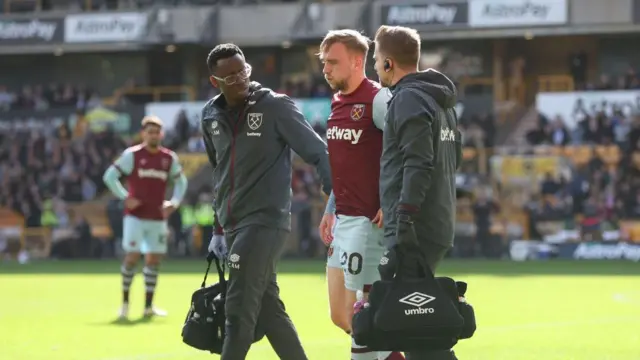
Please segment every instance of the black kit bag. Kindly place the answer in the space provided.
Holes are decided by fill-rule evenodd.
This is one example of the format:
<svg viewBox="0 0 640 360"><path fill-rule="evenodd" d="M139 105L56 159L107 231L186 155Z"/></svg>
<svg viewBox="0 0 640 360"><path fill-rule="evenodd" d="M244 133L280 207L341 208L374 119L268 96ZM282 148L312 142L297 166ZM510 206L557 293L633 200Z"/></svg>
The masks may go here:
<svg viewBox="0 0 640 360"><path fill-rule="evenodd" d="M459 286L452 278L434 278L433 274L425 263L419 249L405 246L399 246L382 257L381 268L386 265L393 266L393 277L385 276L381 272L382 280L375 282L369 295L368 305L353 316L353 338L358 345L365 346L374 351L428 351L451 349L463 335L473 334L475 330L475 318L468 320L460 313L460 301L465 297L459 293ZM403 262L418 261L419 274L407 273ZM466 284L461 283L460 287L466 291ZM473 330L466 329L468 324ZM465 307L468 313L469 308Z"/></svg>
<svg viewBox="0 0 640 360"><path fill-rule="evenodd" d="M184 343L197 349L208 351L212 353L221 354L225 335L225 297L227 284L225 278L225 271L224 266L212 252L207 255L207 266L203 281L200 288L193 293L191 299L191 304L182 329L182 339ZM206 280L213 261L215 261L215 265L218 273L219 282L213 285L206 287Z"/></svg>
<svg viewBox="0 0 640 360"><path fill-rule="evenodd" d="M225 327L226 317L225 309L227 282L225 278L225 269L224 264L217 258L213 252L210 252L207 257L207 266L201 287L192 294L191 305L182 329L182 338L184 343L194 348L211 352L217 354L221 354L226 333ZM213 261L215 264L218 275L219 282L213 285L206 287L206 281ZM265 333L258 324L256 327L254 342L260 341L264 337Z"/></svg>

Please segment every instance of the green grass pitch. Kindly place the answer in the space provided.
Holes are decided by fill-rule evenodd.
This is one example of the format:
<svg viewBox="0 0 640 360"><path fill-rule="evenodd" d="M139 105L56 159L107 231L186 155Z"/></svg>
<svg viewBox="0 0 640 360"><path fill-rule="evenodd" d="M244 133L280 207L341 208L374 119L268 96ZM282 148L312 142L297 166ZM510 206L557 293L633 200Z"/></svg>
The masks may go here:
<svg viewBox="0 0 640 360"><path fill-rule="evenodd" d="M460 342L455 348L461 360L606 360L625 360L640 359L640 264L628 262L533 262L445 261L439 273L469 282L469 301L475 306L478 322L478 331L473 339ZM143 282L140 274L135 278L132 290L132 322L126 326L114 323L120 300L119 264L113 261L97 262L44 262L24 265L0 263L0 360L180 360L217 359L212 355L192 349L181 343L180 332L192 291L201 283L204 261L169 261L163 266L156 298L158 306L169 311L169 317L146 322L139 320L143 303ZM318 261L286 261L281 264L279 280L283 297L311 360L349 360L349 338L330 323L323 263ZM248 359L272 360L277 359L266 340L252 346Z"/></svg>

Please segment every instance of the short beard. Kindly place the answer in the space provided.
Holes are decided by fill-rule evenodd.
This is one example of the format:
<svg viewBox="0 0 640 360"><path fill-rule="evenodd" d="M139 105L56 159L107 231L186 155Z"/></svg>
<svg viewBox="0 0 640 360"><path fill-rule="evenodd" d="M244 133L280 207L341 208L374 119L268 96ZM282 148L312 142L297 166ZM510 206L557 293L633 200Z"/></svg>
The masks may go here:
<svg viewBox="0 0 640 360"><path fill-rule="evenodd" d="M386 80L379 76L379 83L384 87L391 87L390 79L388 80Z"/></svg>
<svg viewBox="0 0 640 360"><path fill-rule="evenodd" d="M332 88L335 91L344 91L347 87L347 81L345 80L341 80L343 81L335 82Z"/></svg>

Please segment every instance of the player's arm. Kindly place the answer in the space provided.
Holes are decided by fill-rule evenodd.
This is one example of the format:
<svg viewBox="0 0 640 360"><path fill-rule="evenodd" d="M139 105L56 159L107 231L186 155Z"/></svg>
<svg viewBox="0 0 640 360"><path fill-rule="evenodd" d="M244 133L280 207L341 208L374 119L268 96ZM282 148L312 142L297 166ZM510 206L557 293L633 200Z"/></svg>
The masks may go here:
<svg viewBox="0 0 640 360"><path fill-rule="evenodd" d="M203 108L202 115L201 128L202 132L203 140L209 161L213 168L217 167L216 151L210 136L209 130L205 128L205 124L204 117L207 107Z"/></svg>
<svg viewBox="0 0 640 360"><path fill-rule="evenodd" d="M327 201L326 207L325 210L325 214L335 214L336 210L336 201L335 196L333 191L332 191Z"/></svg>
<svg viewBox="0 0 640 360"><path fill-rule="evenodd" d="M311 127L293 101L287 95L282 95L277 98L278 104L277 110L279 119L276 123L276 128L279 134L292 149L307 163L315 166L320 176L324 193L328 195L332 192L331 173L328 155L327 145Z"/></svg>
<svg viewBox="0 0 640 360"><path fill-rule="evenodd" d="M174 153L172 153L172 162L170 170L170 174L171 178L175 181L173 189L173 193L172 197L170 201L176 207L180 204L183 199L188 187L188 182L186 177L182 169L178 156Z"/></svg>
<svg viewBox="0 0 640 360"><path fill-rule="evenodd" d="M425 199L426 193L431 185L432 173L435 161L434 156L433 131L432 127L434 118L434 110L424 107L424 100L412 91L402 91L396 95L389 109L389 117L394 123L395 131L398 143L403 155L403 183L398 207L399 211L417 212Z"/></svg>
<svg viewBox="0 0 640 360"><path fill-rule="evenodd" d="M133 152L129 150L125 150L122 154L105 172L103 176L103 180L108 189L117 197L122 200L126 199L129 194L120 181L120 177L129 175L133 171L134 163L134 156Z"/></svg>

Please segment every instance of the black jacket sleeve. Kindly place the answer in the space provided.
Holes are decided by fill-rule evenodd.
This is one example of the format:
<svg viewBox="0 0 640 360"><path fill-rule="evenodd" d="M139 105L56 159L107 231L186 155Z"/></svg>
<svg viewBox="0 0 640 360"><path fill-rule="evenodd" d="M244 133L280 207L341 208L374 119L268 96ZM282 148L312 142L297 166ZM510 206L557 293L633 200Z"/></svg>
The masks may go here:
<svg viewBox="0 0 640 360"><path fill-rule="evenodd" d="M205 127L206 122L204 121L204 117L206 110L206 106L203 110L201 120L202 118L201 125L201 129L204 143L207 155L210 163L213 168L217 168L217 160L216 151L212 141L210 135L209 131Z"/></svg>
<svg viewBox="0 0 640 360"><path fill-rule="evenodd" d="M276 126L278 133L291 148L294 151L307 163L315 166L323 184L323 193L330 195L332 188L330 167L328 157L328 150L326 144L311 127L293 101L287 95L279 95L276 100L278 103L278 119Z"/></svg>
<svg viewBox="0 0 640 360"><path fill-rule="evenodd" d="M405 90L397 94L390 110L394 123L398 144L403 157L403 181L399 204L400 208L404 207L410 210L417 211L425 199L427 191L431 185L432 173L435 166L434 147L433 140L434 132L433 128L434 110L425 107L425 101L417 94L410 90Z"/></svg>

